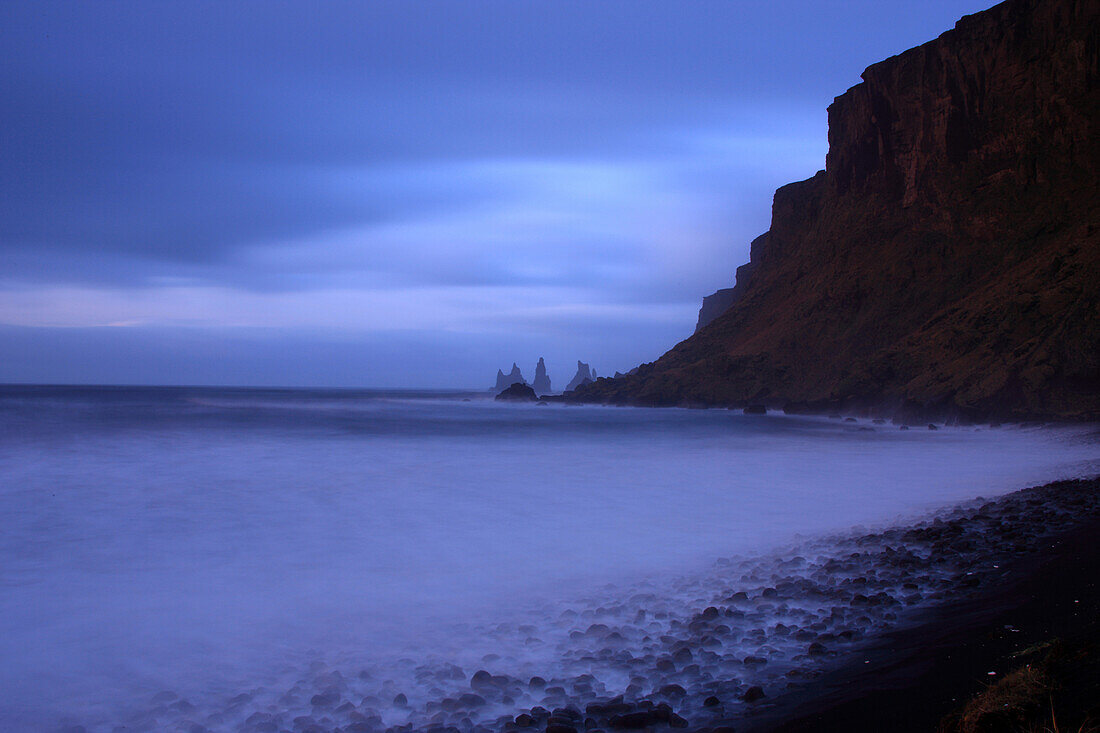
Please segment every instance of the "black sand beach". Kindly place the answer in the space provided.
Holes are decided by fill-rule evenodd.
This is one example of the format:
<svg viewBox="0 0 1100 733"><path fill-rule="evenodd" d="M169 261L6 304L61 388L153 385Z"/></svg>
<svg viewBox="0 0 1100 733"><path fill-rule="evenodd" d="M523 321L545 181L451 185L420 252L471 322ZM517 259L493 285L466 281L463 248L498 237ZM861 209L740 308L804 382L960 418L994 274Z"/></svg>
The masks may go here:
<svg viewBox="0 0 1100 733"><path fill-rule="evenodd" d="M1094 730L1100 721L1100 517L1094 505L1074 518L1069 528L1021 555L1006 568L1007 572L975 594L930 611L925 621L887 636L861 654L862 658L806 687L779 698L737 726L737 730L794 733L814 731L941 731ZM1019 493L1038 499L1072 492L1094 497L1100 489L1100 480L1061 482Z"/></svg>

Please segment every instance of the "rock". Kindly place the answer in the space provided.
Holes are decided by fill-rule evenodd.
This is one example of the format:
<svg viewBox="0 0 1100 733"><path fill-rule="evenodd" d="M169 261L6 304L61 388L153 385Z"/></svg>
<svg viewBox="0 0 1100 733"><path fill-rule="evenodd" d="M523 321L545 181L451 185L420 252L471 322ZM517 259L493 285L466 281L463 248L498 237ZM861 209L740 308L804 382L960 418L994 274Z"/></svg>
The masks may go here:
<svg viewBox="0 0 1100 733"><path fill-rule="evenodd" d="M766 697L763 688L759 686L750 686L742 696L742 700L749 703L758 701Z"/></svg>
<svg viewBox="0 0 1100 733"><path fill-rule="evenodd" d="M669 684L664 686L658 691L658 695L668 698L683 698L687 694L685 689L681 686L677 684Z"/></svg>
<svg viewBox="0 0 1100 733"><path fill-rule="evenodd" d="M591 369L589 364L578 361L576 374L566 387L565 391L572 391L584 385L595 381L595 374Z"/></svg>
<svg viewBox="0 0 1100 733"><path fill-rule="evenodd" d="M517 382L508 387L495 397L495 400L500 401L529 402L534 402L539 399L532 388L526 384Z"/></svg>
<svg viewBox="0 0 1100 733"><path fill-rule="evenodd" d="M551 382L547 374L544 359L540 357L536 366L534 379L531 385L535 392L541 395L550 393L552 391Z"/></svg>
<svg viewBox="0 0 1100 733"><path fill-rule="evenodd" d="M519 383L526 384L526 380L524 379L518 366L514 362L510 373L506 375L498 369L496 380L493 390L498 393L504 390L513 384Z"/></svg>
<svg viewBox="0 0 1100 733"><path fill-rule="evenodd" d="M747 415L762 415L767 414L766 406L762 404L754 404L747 406L743 409L743 413Z"/></svg>
<svg viewBox="0 0 1100 733"><path fill-rule="evenodd" d="M654 711L639 711L613 716L609 721L609 727L616 729L640 729L666 722L667 718L658 714Z"/></svg>
<svg viewBox="0 0 1100 733"><path fill-rule="evenodd" d="M703 298L695 330L697 332L723 314L732 306L736 299L736 288L721 289L710 295Z"/></svg>
<svg viewBox="0 0 1100 733"><path fill-rule="evenodd" d="M721 705L721 701L715 696L708 696L703 702L704 707L716 707Z"/></svg>

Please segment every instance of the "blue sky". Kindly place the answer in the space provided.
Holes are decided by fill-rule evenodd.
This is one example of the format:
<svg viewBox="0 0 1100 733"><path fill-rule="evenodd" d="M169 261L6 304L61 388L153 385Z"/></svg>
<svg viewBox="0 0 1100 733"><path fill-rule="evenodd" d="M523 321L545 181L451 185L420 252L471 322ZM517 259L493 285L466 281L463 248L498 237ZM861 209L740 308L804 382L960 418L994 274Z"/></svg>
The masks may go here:
<svg viewBox="0 0 1100 733"><path fill-rule="evenodd" d="M578 358L607 373L653 359L691 333L701 296L730 285L753 237L767 230L773 189L810 176L825 165L827 107L871 63L933 38L962 16L989 5L965 0L713 2L505 2L407 2L289 3L6 2L0 6L0 359L0 382L482 387L515 359L529 377L542 354L557 385L568 381Z"/></svg>

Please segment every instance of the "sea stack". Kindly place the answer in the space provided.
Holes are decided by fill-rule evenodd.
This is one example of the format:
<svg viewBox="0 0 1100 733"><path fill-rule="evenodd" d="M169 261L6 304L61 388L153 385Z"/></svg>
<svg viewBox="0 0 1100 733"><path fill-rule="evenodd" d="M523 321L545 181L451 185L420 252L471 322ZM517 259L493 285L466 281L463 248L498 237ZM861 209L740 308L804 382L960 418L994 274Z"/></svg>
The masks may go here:
<svg viewBox="0 0 1100 733"><path fill-rule="evenodd" d="M568 384L565 391L572 391L581 386L591 383L595 381L595 374L591 369L589 364L582 362L578 360L577 365L577 371L574 377Z"/></svg>
<svg viewBox="0 0 1100 733"><path fill-rule="evenodd" d="M531 385L536 393L540 395L547 394L552 391L551 382L547 374L543 357L540 357L536 366L534 379Z"/></svg>
<svg viewBox="0 0 1100 733"><path fill-rule="evenodd" d="M508 375L498 369L495 385L493 389L498 393L517 383L526 384L526 380L523 377L517 364L513 363L511 371Z"/></svg>

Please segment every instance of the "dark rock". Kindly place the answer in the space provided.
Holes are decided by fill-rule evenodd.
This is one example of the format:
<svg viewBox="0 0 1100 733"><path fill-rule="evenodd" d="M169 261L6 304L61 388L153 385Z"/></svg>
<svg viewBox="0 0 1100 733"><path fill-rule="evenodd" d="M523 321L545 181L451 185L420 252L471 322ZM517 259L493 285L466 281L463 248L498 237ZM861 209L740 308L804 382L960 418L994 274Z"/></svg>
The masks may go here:
<svg viewBox="0 0 1100 733"><path fill-rule="evenodd" d="M685 688L677 684L669 684L664 686L658 691L658 695L668 698L681 698L687 695Z"/></svg>
<svg viewBox="0 0 1100 733"><path fill-rule="evenodd" d="M762 415L767 414L766 406L762 404L754 404L747 406L743 409L743 413L747 415Z"/></svg>
<svg viewBox="0 0 1100 733"><path fill-rule="evenodd" d="M695 330L697 332L720 316L732 306L736 299L735 288L726 288L717 291L711 295L703 298Z"/></svg>
<svg viewBox="0 0 1100 733"><path fill-rule="evenodd" d="M591 369L589 364L582 362L578 360L577 365L577 371L575 375L565 388L567 392L573 391L580 387L595 381L596 377L595 372Z"/></svg>
<svg viewBox="0 0 1100 733"><path fill-rule="evenodd" d="M766 697L763 688L759 686L750 686L742 696L743 701L751 703L760 700Z"/></svg>
<svg viewBox="0 0 1100 733"><path fill-rule="evenodd" d="M531 386L539 394L545 394L552 391L551 382L547 374L545 363L543 357L540 357L536 366L534 379Z"/></svg>
<svg viewBox="0 0 1100 733"><path fill-rule="evenodd" d="M538 398L532 388L522 383L515 383L505 389L494 398L500 401L535 402Z"/></svg>
<svg viewBox="0 0 1100 733"><path fill-rule="evenodd" d="M721 701L715 696L709 696L704 700L703 705L706 707L716 707L721 705Z"/></svg>
<svg viewBox="0 0 1100 733"><path fill-rule="evenodd" d="M311 699L311 705L318 707L334 707L339 701L340 697L338 693L331 691L327 691L314 695Z"/></svg>
<svg viewBox="0 0 1100 733"><path fill-rule="evenodd" d="M609 727L613 729L642 729L650 726L659 724L667 721L667 715L663 716L651 710L649 711L641 711L613 716L609 721Z"/></svg>
<svg viewBox="0 0 1100 733"><path fill-rule="evenodd" d="M510 373L506 375L498 369L495 386L493 390L498 393L504 390L510 386L517 383L526 384L526 380L523 378L519 368L514 362Z"/></svg>

